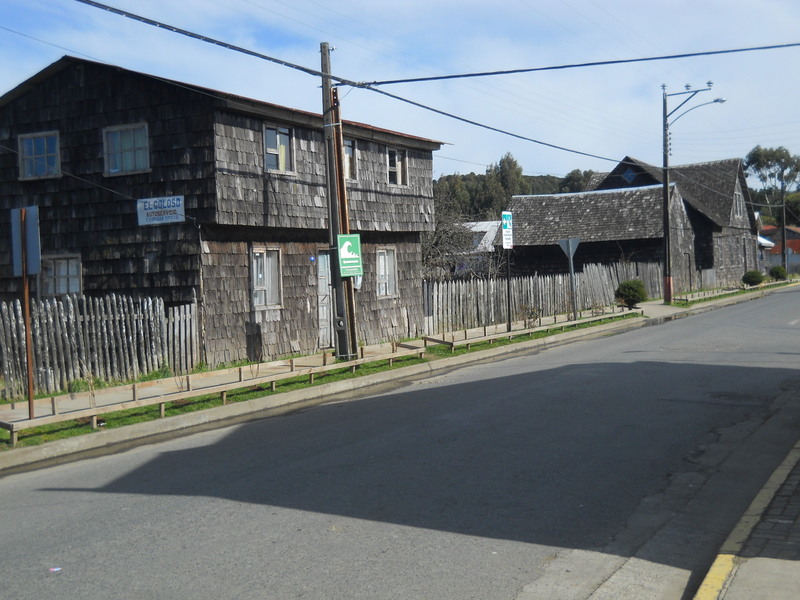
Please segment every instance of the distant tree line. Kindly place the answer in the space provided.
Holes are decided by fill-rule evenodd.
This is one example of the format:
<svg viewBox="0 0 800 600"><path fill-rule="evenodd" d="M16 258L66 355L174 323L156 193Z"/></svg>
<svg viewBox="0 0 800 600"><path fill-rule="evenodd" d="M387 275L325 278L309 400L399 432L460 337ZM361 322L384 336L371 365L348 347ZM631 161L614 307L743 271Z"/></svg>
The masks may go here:
<svg viewBox="0 0 800 600"><path fill-rule="evenodd" d="M762 222L766 225L781 225L784 213L787 225L800 225L800 157L792 154L784 147L766 148L759 145L750 151L745 159L745 167L748 175L757 178L762 185L761 189L750 190L754 210L761 213Z"/></svg>
<svg viewBox="0 0 800 600"><path fill-rule="evenodd" d="M522 168L511 154L505 154L498 163L490 165L484 174L444 175L434 182L435 218L435 230L423 235L422 244L423 261L426 277L447 277L457 273L461 276L485 276L497 272L502 266L502 254L498 253L494 260L477 265L469 260L468 256L475 243L475 235L463 224L472 221L499 220L501 212L508 206L513 195L566 193L584 191L593 172L576 169L563 178L549 175L535 176L523 175Z"/></svg>
<svg viewBox="0 0 800 600"><path fill-rule="evenodd" d="M593 171L574 170L562 178L550 175L532 176L523 175L522 168L509 152L497 163L491 164L483 174L472 173L464 175L444 175L434 182L434 193L438 212L440 205L446 204L448 214L461 216L466 221L500 220L500 214L508 205L513 195L566 193L584 191Z"/></svg>

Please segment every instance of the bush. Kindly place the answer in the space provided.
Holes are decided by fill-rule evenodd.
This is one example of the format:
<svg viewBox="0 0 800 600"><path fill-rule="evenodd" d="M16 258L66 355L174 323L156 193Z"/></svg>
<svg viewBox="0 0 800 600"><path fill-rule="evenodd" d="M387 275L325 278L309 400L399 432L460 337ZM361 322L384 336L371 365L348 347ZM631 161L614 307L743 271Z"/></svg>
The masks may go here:
<svg viewBox="0 0 800 600"><path fill-rule="evenodd" d="M634 308L638 303L647 300L647 294L642 280L628 280L620 283L615 293L615 298L620 302L630 309Z"/></svg>
<svg viewBox="0 0 800 600"><path fill-rule="evenodd" d="M777 265L772 267L769 271L769 275L775 280L787 280L787 273L785 268L781 265Z"/></svg>
<svg viewBox="0 0 800 600"><path fill-rule="evenodd" d="M760 271L756 270L749 270L743 275L742 280L743 284L750 286L754 286L758 285L762 283L764 279L764 275Z"/></svg>

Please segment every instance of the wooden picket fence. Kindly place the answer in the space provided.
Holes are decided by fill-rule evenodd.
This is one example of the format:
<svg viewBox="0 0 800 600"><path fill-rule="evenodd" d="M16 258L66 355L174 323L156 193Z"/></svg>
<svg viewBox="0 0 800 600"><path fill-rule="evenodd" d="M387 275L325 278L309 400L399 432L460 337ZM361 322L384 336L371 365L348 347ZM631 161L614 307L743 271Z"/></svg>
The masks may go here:
<svg viewBox="0 0 800 600"><path fill-rule="evenodd" d="M506 278L423 281L424 335L435 335L453 331L499 324L508 321L507 297L508 284ZM608 265L598 264L585 265L582 272L576 273L577 310L583 311L602 306L609 306L615 303L614 293L621 281L632 279L642 280L649 298L656 298L662 295L662 269L660 263L637 263L628 262ZM569 313L572 309L569 274L552 274L511 278L511 300L512 320L521 321L535 316L540 318Z"/></svg>
<svg viewBox="0 0 800 600"><path fill-rule="evenodd" d="M176 373L187 373L199 362L196 303L168 308L161 299L127 297L112 294L104 297L67 296L31 302L31 323L34 387L37 391L50 393L68 389L71 382L98 379L108 381L131 380L167 365ZM0 303L0 396L8 401L25 396L27 378L24 319L20 300L9 303Z"/></svg>

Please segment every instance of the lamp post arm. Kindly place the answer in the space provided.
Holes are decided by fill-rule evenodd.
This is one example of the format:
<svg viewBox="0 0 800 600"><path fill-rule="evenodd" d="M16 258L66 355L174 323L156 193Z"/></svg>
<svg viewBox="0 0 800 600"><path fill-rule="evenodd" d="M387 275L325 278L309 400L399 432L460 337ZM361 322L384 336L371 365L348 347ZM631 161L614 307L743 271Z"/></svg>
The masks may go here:
<svg viewBox="0 0 800 600"><path fill-rule="evenodd" d="M672 126L678 119L690 112L696 109L710 104L719 103L723 103L727 100L724 98L717 98L711 101L699 104L688 109L676 117L668 123L668 126ZM674 113L674 109L668 116Z"/></svg>

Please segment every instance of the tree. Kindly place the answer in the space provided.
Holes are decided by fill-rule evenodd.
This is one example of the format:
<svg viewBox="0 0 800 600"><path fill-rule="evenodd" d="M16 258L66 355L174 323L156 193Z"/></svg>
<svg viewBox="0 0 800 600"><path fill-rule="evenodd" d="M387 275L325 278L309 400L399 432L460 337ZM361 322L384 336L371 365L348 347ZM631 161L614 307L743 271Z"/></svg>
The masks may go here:
<svg viewBox="0 0 800 600"><path fill-rule="evenodd" d="M592 170L582 171L579 169L575 169L566 175L561 181L559 185L559 193L575 193L585 191L590 180L594 173Z"/></svg>
<svg viewBox="0 0 800 600"><path fill-rule="evenodd" d="M482 212L488 219L499 219L501 212L506 209L513 195L522 195L530 193L530 185L523 175L523 169L510 153L506 153L501 159L499 163L490 165L487 169L482 191L483 197L481 201Z"/></svg>
<svg viewBox="0 0 800 600"><path fill-rule="evenodd" d="M786 206L786 217L787 225L800 225L800 192L793 192L787 194L785 198Z"/></svg>
<svg viewBox="0 0 800 600"><path fill-rule="evenodd" d="M800 157L791 154L785 147L771 148L764 148L758 145L745 158L745 167L748 175L756 176L762 184L762 187L770 215L782 220L782 214L780 210L775 210L783 207L787 192L794 186L796 188L800 179Z"/></svg>
<svg viewBox="0 0 800 600"><path fill-rule="evenodd" d="M422 237L422 258L424 275L428 277L450 276L455 271L459 258L472 249L472 232L463 223L468 220L464 218L463 207L468 196L462 180L457 176L446 176L434 182L435 229L431 232L423 232Z"/></svg>

